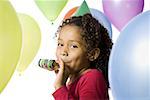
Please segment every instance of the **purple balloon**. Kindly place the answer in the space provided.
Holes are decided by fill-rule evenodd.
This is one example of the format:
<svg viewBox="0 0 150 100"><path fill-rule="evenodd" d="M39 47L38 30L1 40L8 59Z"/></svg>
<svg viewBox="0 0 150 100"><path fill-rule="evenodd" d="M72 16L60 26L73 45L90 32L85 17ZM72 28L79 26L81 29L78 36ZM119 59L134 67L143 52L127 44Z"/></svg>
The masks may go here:
<svg viewBox="0 0 150 100"><path fill-rule="evenodd" d="M103 8L104 12L109 19L120 32L124 26L135 16L142 12L143 10L144 4L144 0L104 0L102 1L103 5Z"/></svg>

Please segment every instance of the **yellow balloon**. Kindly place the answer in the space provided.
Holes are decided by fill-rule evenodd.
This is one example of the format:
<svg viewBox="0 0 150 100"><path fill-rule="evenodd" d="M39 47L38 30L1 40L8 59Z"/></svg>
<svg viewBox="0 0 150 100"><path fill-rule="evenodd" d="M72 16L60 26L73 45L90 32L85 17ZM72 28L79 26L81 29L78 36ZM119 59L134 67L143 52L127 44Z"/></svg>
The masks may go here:
<svg viewBox="0 0 150 100"><path fill-rule="evenodd" d="M22 29L22 45L21 54L17 67L17 71L21 73L27 68L34 58L37 53L38 50L40 46L41 40L41 33L38 25L35 20L31 17L25 14L18 14L18 15Z"/></svg>
<svg viewBox="0 0 150 100"><path fill-rule="evenodd" d="M53 22L58 16L68 1L69 0L35 0L35 2L40 9L43 13L49 20Z"/></svg>
<svg viewBox="0 0 150 100"><path fill-rule="evenodd" d="M0 1L0 93L1 93L9 81L11 77L14 72L19 59L20 55L22 40L21 29L20 24L15 11L9 2L9 1L4 0L6 1Z"/></svg>

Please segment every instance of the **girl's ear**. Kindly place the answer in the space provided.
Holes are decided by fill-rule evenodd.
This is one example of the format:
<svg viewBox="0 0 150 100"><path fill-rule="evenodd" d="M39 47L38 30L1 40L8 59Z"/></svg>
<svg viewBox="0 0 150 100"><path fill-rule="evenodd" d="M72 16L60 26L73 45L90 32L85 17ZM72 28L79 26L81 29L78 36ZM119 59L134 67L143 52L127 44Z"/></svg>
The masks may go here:
<svg viewBox="0 0 150 100"><path fill-rule="evenodd" d="M100 49L99 48L95 48L88 53L88 59L91 61L95 61L93 60L97 59L100 54Z"/></svg>

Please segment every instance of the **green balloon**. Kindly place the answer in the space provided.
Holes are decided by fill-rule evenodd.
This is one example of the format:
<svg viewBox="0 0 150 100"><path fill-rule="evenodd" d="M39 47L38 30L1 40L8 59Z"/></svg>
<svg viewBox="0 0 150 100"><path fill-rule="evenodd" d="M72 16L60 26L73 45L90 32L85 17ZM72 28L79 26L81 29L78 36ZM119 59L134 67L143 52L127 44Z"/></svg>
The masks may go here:
<svg viewBox="0 0 150 100"><path fill-rule="evenodd" d="M58 16L59 14L66 4L68 0L35 0L35 2L40 9L43 13L51 22L55 20Z"/></svg>
<svg viewBox="0 0 150 100"><path fill-rule="evenodd" d="M16 69L20 74L25 71L25 70L29 65L32 61L36 55L39 49L41 41L41 33L40 28L35 20L31 17L25 14L23 14L19 13L18 15L22 30L22 46L21 55Z"/></svg>
<svg viewBox="0 0 150 100"><path fill-rule="evenodd" d="M73 16L82 16L87 13L90 13L90 10L85 0L84 0L80 7L79 7Z"/></svg>
<svg viewBox="0 0 150 100"><path fill-rule="evenodd" d="M20 56L21 47L22 41L22 37L20 24L15 11L9 2L10 1L0 1L0 93L1 93L9 81L11 77L14 72Z"/></svg>

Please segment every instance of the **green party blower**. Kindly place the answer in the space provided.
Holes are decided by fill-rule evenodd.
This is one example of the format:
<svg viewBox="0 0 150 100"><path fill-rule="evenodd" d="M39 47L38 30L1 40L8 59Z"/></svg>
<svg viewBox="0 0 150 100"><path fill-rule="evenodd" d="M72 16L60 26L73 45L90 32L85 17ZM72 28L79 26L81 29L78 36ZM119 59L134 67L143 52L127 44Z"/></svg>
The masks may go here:
<svg viewBox="0 0 150 100"><path fill-rule="evenodd" d="M59 67L58 63L55 62L55 60L44 59L40 59L38 63L38 65L42 68L46 69L50 71L54 71L53 70L57 71Z"/></svg>

